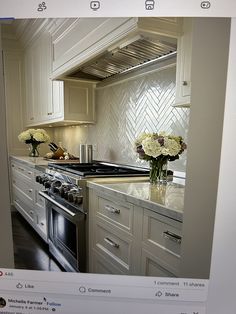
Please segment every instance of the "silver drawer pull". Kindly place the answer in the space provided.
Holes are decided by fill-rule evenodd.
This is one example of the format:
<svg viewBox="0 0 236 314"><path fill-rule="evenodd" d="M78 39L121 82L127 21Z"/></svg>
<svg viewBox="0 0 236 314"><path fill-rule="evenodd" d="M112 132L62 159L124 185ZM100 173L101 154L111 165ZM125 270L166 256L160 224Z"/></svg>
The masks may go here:
<svg viewBox="0 0 236 314"><path fill-rule="evenodd" d="M47 115L52 115L53 113L52 112L48 112Z"/></svg>
<svg viewBox="0 0 236 314"><path fill-rule="evenodd" d="M163 237L170 240L175 242L181 244L182 237L169 231L165 231L164 233L163 231Z"/></svg>
<svg viewBox="0 0 236 314"><path fill-rule="evenodd" d="M116 243L110 239L106 237L105 236L104 241L113 247L118 248L119 248L120 245Z"/></svg>
<svg viewBox="0 0 236 314"><path fill-rule="evenodd" d="M29 171L28 174L31 175L32 175L32 172Z"/></svg>
<svg viewBox="0 0 236 314"><path fill-rule="evenodd" d="M120 210L113 207L109 205L107 205L106 204L105 209L111 213L120 214Z"/></svg>
<svg viewBox="0 0 236 314"><path fill-rule="evenodd" d="M44 223L43 222L39 223L43 226L44 226Z"/></svg>
<svg viewBox="0 0 236 314"><path fill-rule="evenodd" d="M30 214L32 214L33 216L34 212L35 211L30 210Z"/></svg>
<svg viewBox="0 0 236 314"><path fill-rule="evenodd" d="M30 189L28 190L30 194L31 193L33 192L33 189Z"/></svg>

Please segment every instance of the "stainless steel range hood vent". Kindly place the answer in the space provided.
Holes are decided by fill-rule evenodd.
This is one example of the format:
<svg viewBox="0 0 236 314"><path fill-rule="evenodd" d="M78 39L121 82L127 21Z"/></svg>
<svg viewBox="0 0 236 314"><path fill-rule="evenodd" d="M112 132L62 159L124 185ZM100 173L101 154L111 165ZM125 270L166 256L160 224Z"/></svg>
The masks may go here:
<svg viewBox="0 0 236 314"><path fill-rule="evenodd" d="M153 39L145 38L141 36L136 36L136 37L121 45L115 48L111 49L98 57L85 64L78 69L74 72L69 75L69 77L84 79L94 80L98 81L102 81L112 76L126 72L141 65L145 65L151 61L157 61L165 56L172 54L177 51L177 43L169 43L163 40L157 39Z"/></svg>

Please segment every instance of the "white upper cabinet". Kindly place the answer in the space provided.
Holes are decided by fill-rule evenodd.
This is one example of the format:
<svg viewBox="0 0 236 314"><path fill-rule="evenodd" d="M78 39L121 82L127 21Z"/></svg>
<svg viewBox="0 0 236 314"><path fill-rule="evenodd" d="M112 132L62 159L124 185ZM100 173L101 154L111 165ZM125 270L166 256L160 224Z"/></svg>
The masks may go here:
<svg viewBox="0 0 236 314"><path fill-rule="evenodd" d="M176 100L174 106L179 107L190 107L191 83L191 64L192 42L192 18L184 18L183 23L183 35L179 38L178 42L177 55L177 61L176 84Z"/></svg>
<svg viewBox="0 0 236 314"><path fill-rule="evenodd" d="M155 36L156 35L176 38L181 35L182 20L179 18L80 18L78 19L68 19L61 23L52 34L53 62L53 78L61 78L81 65L102 53L108 49L111 49L113 45L117 45L122 40L129 40L138 34L141 35Z"/></svg>
<svg viewBox="0 0 236 314"><path fill-rule="evenodd" d="M90 60L104 52L112 50L118 46L131 41L138 36L150 38L154 36L166 41L167 37L170 43L175 42L182 34L182 18L153 18L97 18L55 19L51 25L35 33L32 43L25 48L25 80L26 92L25 96L26 108L26 127L55 124L60 125L64 125L86 123L94 123L95 119L94 90L96 86L96 81L85 81L68 80L69 75L80 66Z"/></svg>
<svg viewBox="0 0 236 314"><path fill-rule="evenodd" d="M25 50L25 70L26 110L26 125L29 126L40 124L45 121L46 121L51 112L52 102L52 82L50 78L52 66L51 57L51 38L50 33L44 32L32 43L30 47Z"/></svg>
<svg viewBox="0 0 236 314"><path fill-rule="evenodd" d="M82 82L75 80L66 80L64 81L53 81L53 85L52 90L53 90L52 103L52 114L49 115L46 122L50 125L69 125L81 123L95 123L95 113L94 96L95 84L90 82Z"/></svg>
<svg viewBox="0 0 236 314"><path fill-rule="evenodd" d="M95 119L94 98L94 90L95 84L76 81L51 81L52 65L51 40L51 36L49 32L43 32L25 51L25 77L26 99L26 126L30 127L32 126L54 124L60 125L84 123L94 123Z"/></svg>

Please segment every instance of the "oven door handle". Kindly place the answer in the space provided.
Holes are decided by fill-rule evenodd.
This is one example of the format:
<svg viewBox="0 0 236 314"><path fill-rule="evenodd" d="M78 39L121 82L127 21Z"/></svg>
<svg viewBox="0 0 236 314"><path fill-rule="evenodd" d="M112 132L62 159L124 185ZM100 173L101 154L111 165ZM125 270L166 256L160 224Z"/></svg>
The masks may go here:
<svg viewBox="0 0 236 314"><path fill-rule="evenodd" d="M76 214L72 212L64 206L59 203L52 198L53 197L48 196L45 192L41 191L39 191L39 195L40 195L50 202L52 203L59 208L67 213L71 216L74 217Z"/></svg>

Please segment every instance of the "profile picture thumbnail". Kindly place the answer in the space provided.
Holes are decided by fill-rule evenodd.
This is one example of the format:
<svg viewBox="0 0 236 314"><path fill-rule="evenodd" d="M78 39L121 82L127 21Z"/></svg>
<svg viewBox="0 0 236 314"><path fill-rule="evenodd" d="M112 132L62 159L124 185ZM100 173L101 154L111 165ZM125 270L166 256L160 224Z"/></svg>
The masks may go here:
<svg viewBox="0 0 236 314"><path fill-rule="evenodd" d="M4 298L0 297L0 308L4 308L6 305L6 300Z"/></svg>

